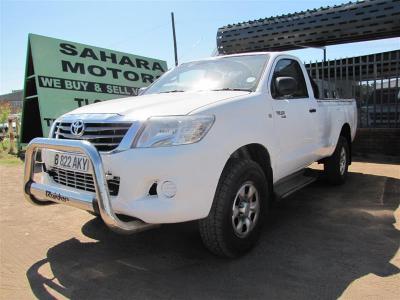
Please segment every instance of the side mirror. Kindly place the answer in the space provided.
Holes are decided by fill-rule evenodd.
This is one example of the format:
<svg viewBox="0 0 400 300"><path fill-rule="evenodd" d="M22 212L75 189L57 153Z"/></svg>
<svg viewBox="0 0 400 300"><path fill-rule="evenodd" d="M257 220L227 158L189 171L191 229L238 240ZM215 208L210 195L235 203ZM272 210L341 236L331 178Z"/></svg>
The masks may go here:
<svg viewBox="0 0 400 300"><path fill-rule="evenodd" d="M297 90L297 80L292 77L277 77L275 80L275 84L278 95L282 97L283 96L289 96L294 94Z"/></svg>
<svg viewBox="0 0 400 300"><path fill-rule="evenodd" d="M138 96L143 94L147 89L149 87L142 87L140 88L139 88L138 92Z"/></svg>

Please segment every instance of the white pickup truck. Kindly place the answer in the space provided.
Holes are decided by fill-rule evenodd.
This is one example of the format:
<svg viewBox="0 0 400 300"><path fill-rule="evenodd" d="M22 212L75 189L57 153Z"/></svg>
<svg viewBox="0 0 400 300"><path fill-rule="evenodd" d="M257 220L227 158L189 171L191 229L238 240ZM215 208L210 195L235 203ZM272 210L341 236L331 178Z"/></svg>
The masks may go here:
<svg viewBox="0 0 400 300"><path fill-rule="evenodd" d="M167 72L138 97L118 99L82 107L60 117L54 122L49 138L37 138L31 141L26 152L24 191L27 199L34 204L62 203L80 208L100 216L111 229L123 233L133 233L162 224L198 220L201 237L208 249L220 256L235 257L249 250L256 243L272 200L284 197L316 179L305 169L314 162L324 163L325 178L335 185L345 181L351 158L351 146L357 127L356 104L354 100L319 100L303 64L295 57L282 53L252 53L216 57L185 63Z"/></svg>

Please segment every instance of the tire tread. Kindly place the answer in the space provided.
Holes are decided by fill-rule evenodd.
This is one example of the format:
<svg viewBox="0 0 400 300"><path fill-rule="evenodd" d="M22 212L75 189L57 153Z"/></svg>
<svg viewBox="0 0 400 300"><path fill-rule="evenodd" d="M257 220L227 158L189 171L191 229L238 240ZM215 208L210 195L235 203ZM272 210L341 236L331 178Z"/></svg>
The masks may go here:
<svg viewBox="0 0 400 300"><path fill-rule="evenodd" d="M341 175L338 167L340 158L340 151L342 147L343 146L344 146L347 154L347 164L349 161L349 148L348 143L346 138L342 136L340 136L335 150L331 157L330 157L325 161L324 166L324 172L328 182L333 185L339 185L344 183L346 178L347 168L344 176Z"/></svg>
<svg viewBox="0 0 400 300"><path fill-rule="evenodd" d="M231 188L238 173L240 173L243 168L250 166L261 169L257 163L248 159L230 159L225 167L218 184L213 203L208 217L199 221L199 231L204 244L211 252L218 256L225 257L234 257L238 255L230 250L227 246L224 239L222 226L224 215L224 203L218 199L225 199L225 195L229 194Z"/></svg>

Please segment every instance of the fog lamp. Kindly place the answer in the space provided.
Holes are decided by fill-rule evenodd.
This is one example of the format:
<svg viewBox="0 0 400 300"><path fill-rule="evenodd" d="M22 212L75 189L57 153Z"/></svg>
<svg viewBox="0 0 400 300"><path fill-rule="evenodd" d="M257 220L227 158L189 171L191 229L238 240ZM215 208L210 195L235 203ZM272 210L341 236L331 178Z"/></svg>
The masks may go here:
<svg viewBox="0 0 400 300"><path fill-rule="evenodd" d="M174 183L170 181L163 181L161 185L161 191L164 196L168 198L171 198L175 196L177 191L177 187L176 187L175 183Z"/></svg>

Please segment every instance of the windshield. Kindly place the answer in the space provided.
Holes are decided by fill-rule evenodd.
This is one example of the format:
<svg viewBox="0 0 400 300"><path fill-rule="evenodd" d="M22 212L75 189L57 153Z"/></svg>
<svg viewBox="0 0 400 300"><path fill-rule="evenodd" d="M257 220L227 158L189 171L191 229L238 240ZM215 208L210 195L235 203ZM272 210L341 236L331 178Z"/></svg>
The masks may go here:
<svg viewBox="0 0 400 300"><path fill-rule="evenodd" d="M226 57L220 58L186 63L182 64L160 78L146 90L144 94L149 94L175 92L200 91L227 90L234 90L255 91L262 73L264 66L268 60L268 55L264 54L252 55Z"/></svg>

